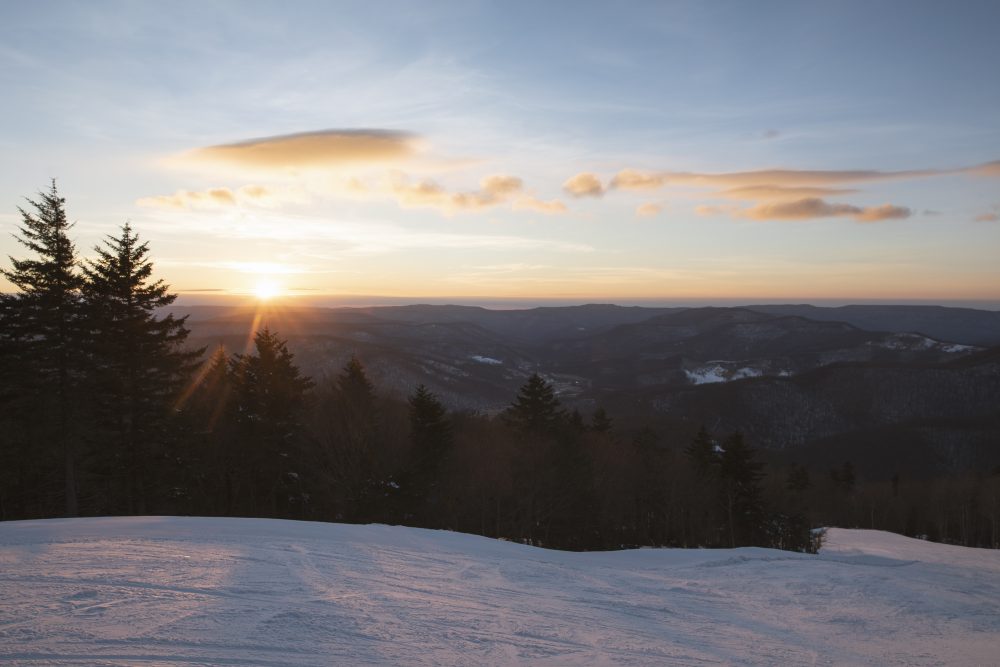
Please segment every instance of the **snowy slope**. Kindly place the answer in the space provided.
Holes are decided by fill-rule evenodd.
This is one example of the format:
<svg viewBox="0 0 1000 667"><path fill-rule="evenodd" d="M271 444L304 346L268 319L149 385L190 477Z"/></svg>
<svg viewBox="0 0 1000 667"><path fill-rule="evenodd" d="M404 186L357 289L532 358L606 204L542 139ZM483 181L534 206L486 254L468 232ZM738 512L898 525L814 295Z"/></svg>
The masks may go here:
<svg viewBox="0 0 1000 667"><path fill-rule="evenodd" d="M833 530L819 557L753 548L730 550L649 550L581 554L550 551L454 533L381 526L359 526L246 519L144 517L0 523L0 661L19 664L422 665L534 664L545 665L689 665L996 664L1000 659L1000 552L935 545L880 532Z"/></svg>

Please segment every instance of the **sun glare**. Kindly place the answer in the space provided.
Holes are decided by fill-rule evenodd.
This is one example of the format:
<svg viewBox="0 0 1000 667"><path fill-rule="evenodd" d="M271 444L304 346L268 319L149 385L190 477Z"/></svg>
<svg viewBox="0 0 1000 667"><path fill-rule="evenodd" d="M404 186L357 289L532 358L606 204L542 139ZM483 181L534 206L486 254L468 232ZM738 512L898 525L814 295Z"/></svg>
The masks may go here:
<svg viewBox="0 0 1000 667"><path fill-rule="evenodd" d="M281 291L277 283L271 280L263 279L258 281L254 289L254 293L257 299L263 301L270 300L280 295Z"/></svg>

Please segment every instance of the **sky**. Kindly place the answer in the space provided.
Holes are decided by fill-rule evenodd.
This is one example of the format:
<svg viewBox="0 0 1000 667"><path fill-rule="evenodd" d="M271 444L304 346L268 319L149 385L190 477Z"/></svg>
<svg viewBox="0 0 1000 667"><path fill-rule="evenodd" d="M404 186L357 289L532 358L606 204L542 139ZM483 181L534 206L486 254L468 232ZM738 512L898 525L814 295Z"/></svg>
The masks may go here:
<svg viewBox="0 0 1000 667"><path fill-rule="evenodd" d="M0 4L0 256L27 256L16 240L22 206L55 177L75 226L71 233L83 258L128 220L149 245L157 274L187 299L254 293L259 285L295 297L346 301L561 302L927 302L1000 307L1000 44L1000 4L994 1L648 2L49 2Z"/></svg>

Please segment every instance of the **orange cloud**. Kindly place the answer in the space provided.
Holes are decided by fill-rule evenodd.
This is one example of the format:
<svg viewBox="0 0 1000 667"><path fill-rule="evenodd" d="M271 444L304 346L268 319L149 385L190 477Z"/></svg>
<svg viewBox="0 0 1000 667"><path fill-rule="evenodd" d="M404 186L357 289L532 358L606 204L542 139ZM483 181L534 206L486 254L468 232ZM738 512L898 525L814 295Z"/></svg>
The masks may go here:
<svg viewBox="0 0 1000 667"><path fill-rule="evenodd" d="M618 173L610 183L610 188L626 190L646 190L657 189L668 185L735 188L756 187L784 188L793 187L824 187L838 184L907 179L940 175L950 172L938 170L918 170L887 172L872 170L844 170L840 171L776 169L725 173L663 172L644 172L626 168Z"/></svg>
<svg viewBox="0 0 1000 667"><path fill-rule="evenodd" d="M498 205L509 200L523 189L522 179L512 176L498 175L484 178L478 191L459 193L450 193L433 181L426 180L411 184L399 178L391 183L389 192L402 207L422 207L435 208L447 213L478 210Z"/></svg>
<svg viewBox="0 0 1000 667"><path fill-rule="evenodd" d="M994 177L1000 177L1000 160L986 163L966 169L967 172L977 176Z"/></svg>
<svg viewBox="0 0 1000 667"><path fill-rule="evenodd" d="M654 217L662 211L662 206L654 203L647 203L637 207L636 211L636 215L640 217Z"/></svg>
<svg viewBox="0 0 1000 667"><path fill-rule="evenodd" d="M541 200L529 195L513 200L512 207L515 210L533 210L541 213L550 214L562 214L567 211L567 207L563 202L556 199L545 201Z"/></svg>
<svg viewBox="0 0 1000 667"><path fill-rule="evenodd" d="M797 199L815 197L832 196L857 192L856 189L798 186L754 185L728 189L718 193L722 196L733 199L752 201Z"/></svg>
<svg viewBox="0 0 1000 667"><path fill-rule="evenodd" d="M912 211L908 208L887 204L879 206L863 208L848 204L829 203L819 198L804 198L798 200L759 204L751 208L738 210L734 213L738 216L758 220L803 220L828 217L851 217L860 222L874 222L892 219L901 219L911 217Z"/></svg>
<svg viewBox="0 0 1000 667"><path fill-rule="evenodd" d="M502 175L486 177L481 183L483 192L499 197L504 197L520 191L523 187L523 180L517 177Z"/></svg>
<svg viewBox="0 0 1000 667"><path fill-rule="evenodd" d="M604 194L605 189L598 176L592 173L580 173L570 178L563 184L563 188L566 192L575 197L600 197Z"/></svg>
<svg viewBox="0 0 1000 667"><path fill-rule="evenodd" d="M326 167L365 163L379 163L397 161L408 158L416 152L418 143L414 135L396 131L373 129L334 129L268 137L196 149L187 156L197 162L220 163L238 167L274 169L289 169Z"/></svg>
<svg viewBox="0 0 1000 667"><path fill-rule="evenodd" d="M210 188L202 191L180 190L171 195L161 195L141 198L136 201L137 206L149 208L182 209L205 209L234 207L244 204L267 206L283 201L295 201L300 200L289 192L281 193L260 185L245 185L234 191L227 187Z"/></svg>

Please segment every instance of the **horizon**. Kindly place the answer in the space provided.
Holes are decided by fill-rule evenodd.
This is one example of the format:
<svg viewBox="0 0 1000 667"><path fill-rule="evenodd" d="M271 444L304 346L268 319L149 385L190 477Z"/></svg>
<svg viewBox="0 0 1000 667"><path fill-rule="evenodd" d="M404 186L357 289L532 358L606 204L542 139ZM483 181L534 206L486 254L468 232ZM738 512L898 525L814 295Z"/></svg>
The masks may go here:
<svg viewBox="0 0 1000 667"><path fill-rule="evenodd" d="M6 4L0 8L0 69L8 103L0 112L0 255L20 256L18 208L55 178L75 226L71 235L82 258L127 220L149 244L158 275L182 294L336 295L337 299L487 300L498 303L624 301L631 303L720 302L895 302L1000 304L1000 118L1000 89L993 70L1000 48L990 30L1000 21L997 3L880 3L774 3L764 10L741 3L638 3L629 8L515 4L431 5L298 2L294 7L238 3L154 5L108 1Z"/></svg>
<svg viewBox="0 0 1000 667"><path fill-rule="evenodd" d="M1000 300L840 299L765 299L756 300L748 298L686 299L633 299L623 298L607 300L546 297L511 299L484 296L474 297L414 297L387 295L286 295L262 299L250 292L225 294L179 293L172 308L215 306L257 307L263 305L282 305L312 308L371 308L405 306L446 306L475 307L491 310L522 310L544 307L575 307L601 305L653 308L742 307L772 305L803 305L821 308L836 308L850 306L932 306L990 311L1000 311Z"/></svg>

